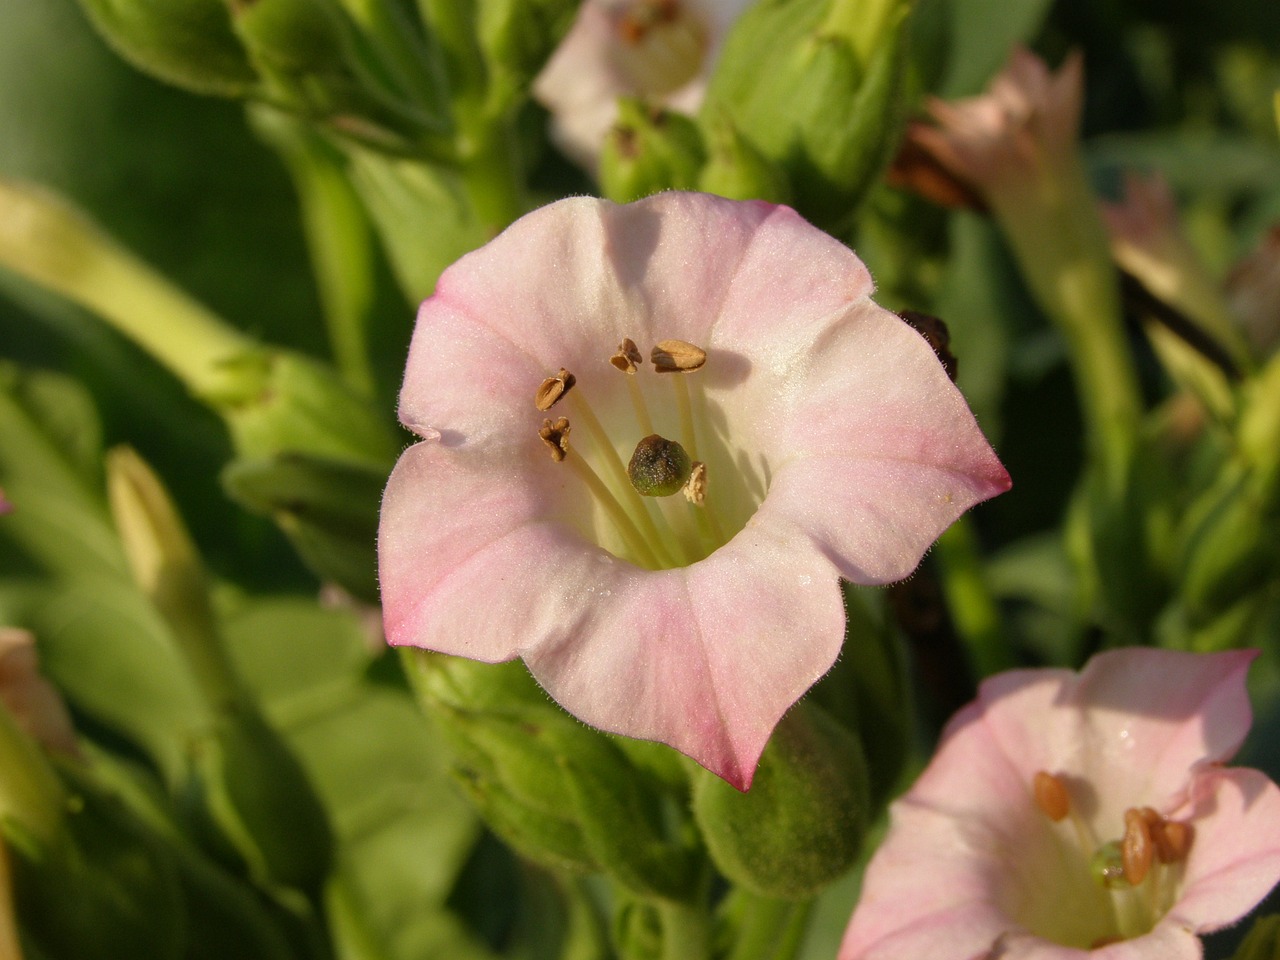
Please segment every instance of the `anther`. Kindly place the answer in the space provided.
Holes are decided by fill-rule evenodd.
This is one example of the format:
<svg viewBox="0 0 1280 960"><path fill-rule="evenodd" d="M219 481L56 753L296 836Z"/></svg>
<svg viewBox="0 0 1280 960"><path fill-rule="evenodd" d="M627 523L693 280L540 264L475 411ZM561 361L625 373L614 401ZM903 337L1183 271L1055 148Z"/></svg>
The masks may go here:
<svg viewBox="0 0 1280 960"><path fill-rule="evenodd" d="M547 411L559 401L576 383L576 378L566 369L561 367L557 375L545 379L539 387L535 395L535 406L540 411Z"/></svg>
<svg viewBox="0 0 1280 960"><path fill-rule="evenodd" d="M610 363L620 371L629 374L635 374L638 367L643 361L643 357L634 341L626 337L620 344L616 353L610 359Z"/></svg>
<svg viewBox="0 0 1280 960"><path fill-rule="evenodd" d="M679 443L654 434L643 438L635 449L627 469L628 476L633 487L643 496L663 497L671 495L681 490L687 484L692 472L692 464L689 455Z"/></svg>
<svg viewBox="0 0 1280 960"><path fill-rule="evenodd" d="M1185 860L1189 853L1193 837L1193 827L1188 823L1163 819L1151 831L1157 860L1164 865Z"/></svg>
<svg viewBox="0 0 1280 960"><path fill-rule="evenodd" d="M1145 878L1150 869L1155 853L1150 826L1142 811L1131 808L1125 812L1125 831L1121 845L1121 850L1124 878L1131 884L1136 886Z"/></svg>
<svg viewBox="0 0 1280 960"><path fill-rule="evenodd" d="M700 368L706 363L707 356L705 351L693 344L679 340L664 340L657 343L651 350L651 361L658 372L691 372Z"/></svg>
<svg viewBox="0 0 1280 960"><path fill-rule="evenodd" d="M568 437L570 430L568 418L560 417L553 422L549 419L544 420L539 432L539 436L550 449L553 460L560 462L565 459L569 451Z"/></svg>
<svg viewBox="0 0 1280 960"><path fill-rule="evenodd" d="M1033 779L1033 793L1035 802L1042 812L1054 822L1059 822L1067 816L1070 810L1070 801L1067 789L1061 778L1044 771L1037 771Z"/></svg>
<svg viewBox="0 0 1280 960"><path fill-rule="evenodd" d="M705 502L707 469L705 463L701 461L693 461L690 476L683 489L684 496L690 503L700 506Z"/></svg>

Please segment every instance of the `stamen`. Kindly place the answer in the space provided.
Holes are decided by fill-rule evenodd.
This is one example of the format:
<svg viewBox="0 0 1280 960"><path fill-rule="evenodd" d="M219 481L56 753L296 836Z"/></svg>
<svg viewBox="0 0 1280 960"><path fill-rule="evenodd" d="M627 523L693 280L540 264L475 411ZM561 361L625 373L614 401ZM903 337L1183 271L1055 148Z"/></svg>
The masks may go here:
<svg viewBox="0 0 1280 960"><path fill-rule="evenodd" d="M643 362L643 357L634 341L626 337L620 344L617 352L608 361L618 370L628 375L627 382L628 388L641 433L647 435L655 433L644 395L634 376L638 368Z"/></svg>
<svg viewBox="0 0 1280 960"><path fill-rule="evenodd" d="M1042 770L1035 773L1033 780L1033 793L1036 804L1045 815L1054 822L1060 822L1070 813L1070 798L1065 784L1061 778Z"/></svg>
<svg viewBox="0 0 1280 960"><path fill-rule="evenodd" d="M1156 856L1161 864L1170 864L1184 861L1189 854L1193 836L1193 826L1187 823L1162 819L1157 827L1152 829L1152 838L1155 845Z"/></svg>
<svg viewBox="0 0 1280 960"><path fill-rule="evenodd" d="M705 351L691 343L679 340L664 340L657 343L651 351L651 361L659 373L680 372L691 372L700 368L706 363L707 356Z"/></svg>
<svg viewBox="0 0 1280 960"><path fill-rule="evenodd" d="M544 419L543 424L539 431L539 436L550 449L552 458L557 462L561 462L565 460L568 454L568 437L570 430L570 424L567 418L561 417L554 422L549 419Z"/></svg>
<svg viewBox="0 0 1280 960"><path fill-rule="evenodd" d="M544 380L535 394L535 407L541 411L547 411L559 401L576 383L576 378L566 369L562 367L557 375Z"/></svg>
<svg viewBox="0 0 1280 960"><path fill-rule="evenodd" d="M643 357L634 341L629 338L625 338L620 344L617 351L610 359L610 363L620 371L630 375L634 375L638 367L643 361Z"/></svg>
<svg viewBox="0 0 1280 960"><path fill-rule="evenodd" d="M701 506L705 500L707 471L705 463L696 460L692 465L689 478L683 489L684 496L692 504Z"/></svg>
<svg viewBox="0 0 1280 960"><path fill-rule="evenodd" d="M1131 808L1125 812L1125 831L1121 847L1124 877L1128 883L1137 887L1148 874L1155 854L1150 827L1141 810Z"/></svg>

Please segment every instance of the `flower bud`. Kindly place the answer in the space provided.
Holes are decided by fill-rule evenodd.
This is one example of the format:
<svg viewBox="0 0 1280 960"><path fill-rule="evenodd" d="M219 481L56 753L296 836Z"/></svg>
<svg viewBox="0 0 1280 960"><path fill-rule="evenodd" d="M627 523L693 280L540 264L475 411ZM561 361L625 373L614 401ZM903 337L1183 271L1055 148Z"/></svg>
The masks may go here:
<svg viewBox="0 0 1280 960"><path fill-rule="evenodd" d="M677 112L651 109L636 99L627 98L619 100L619 115L602 148L599 173L602 190L607 197L618 202L629 202L662 190L694 188L704 159L704 150L697 126L691 119Z"/></svg>
<svg viewBox="0 0 1280 960"><path fill-rule="evenodd" d="M237 96L247 93L255 85L257 77L242 46L233 33L227 3L223 0L80 0L81 6L92 23L113 49L137 68L161 80L199 94Z"/></svg>
<svg viewBox="0 0 1280 960"><path fill-rule="evenodd" d="M489 101L491 105L510 103L527 88L570 27L579 5L574 0L479 0L476 18L477 39L488 69Z"/></svg>
<svg viewBox="0 0 1280 960"><path fill-rule="evenodd" d="M907 4L898 0L861 6L842 0L802 0L798 3L775 2L756 3L744 14L730 34L709 86L703 116L726 113L761 153L784 170L792 185L797 209L820 226L830 227L845 220L888 162L903 115L901 102L905 71L905 27Z"/></svg>
<svg viewBox="0 0 1280 960"><path fill-rule="evenodd" d="M763 896L785 899L810 898L850 868L860 854L869 805L867 775L862 749L856 738L814 705L802 701L781 721L764 753L750 790L744 794L708 773L694 782L693 811L714 863L727 879Z"/></svg>

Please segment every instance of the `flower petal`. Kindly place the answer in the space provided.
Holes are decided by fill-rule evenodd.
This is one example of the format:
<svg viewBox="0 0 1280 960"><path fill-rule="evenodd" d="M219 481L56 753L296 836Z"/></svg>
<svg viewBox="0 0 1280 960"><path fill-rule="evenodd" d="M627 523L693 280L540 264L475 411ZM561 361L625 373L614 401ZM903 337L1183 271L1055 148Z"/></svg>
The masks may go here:
<svg viewBox="0 0 1280 960"><path fill-rule="evenodd" d="M1183 801L1191 770L1202 764L1227 760L1238 748L1252 720L1243 679L1255 652L1237 651L1209 655L1141 648L1105 652L1092 658L1078 677L1065 671L1011 671L986 680L979 691L985 717L1006 756L1030 779L1038 771L1078 773L1088 779L1088 788L1072 798L1105 836L1120 831L1126 807L1148 804L1166 813Z"/></svg>
<svg viewBox="0 0 1280 960"><path fill-rule="evenodd" d="M526 645L574 636L594 590L608 590L620 562L576 535L570 523L558 522L553 504L564 494L539 477L556 477L556 473L538 471L480 453L453 450L438 442L426 441L405 452L392 473L383 501L379 539L379 564L385 631L390 644L418 646L490 662L512 659ZM525 474L515 483L511 474Z"/></svg>
<svg viewBox="0 0 1280 960"><path fill-rule="evenodd" d="M833 664L844 634L844 614L834 569L806 544L786 541L751 526L706 560L685 568L656 572L628 570L616 579L608 603L596 604L582 620L572 642L540 642L522 654L533 675L562 706L588 723L608 731L664 742L687 754L740 789L746 789L772 729L789 706Z"/></svg>
<svg viewBox="0 0 1280 960"><path fill-rule="evenodd" d="M1195 786L1196 797L1189 812L1195 831L1183 881L1183 892L1171 915L1199 932L1211 932L1236 921L1259 903L1280 879L1280 788L1259 771L1240 768L1228 770L1210 769Z"/></svg>

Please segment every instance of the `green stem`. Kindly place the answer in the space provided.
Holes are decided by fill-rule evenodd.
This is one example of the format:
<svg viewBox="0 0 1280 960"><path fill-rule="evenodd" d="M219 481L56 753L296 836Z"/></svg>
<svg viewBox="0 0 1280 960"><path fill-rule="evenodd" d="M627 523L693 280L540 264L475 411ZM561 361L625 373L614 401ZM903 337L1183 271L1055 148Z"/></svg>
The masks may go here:
<svg viewBox="0 0 1280 960"><path fill-rule="evenodd" d="M514 133L505 121L496 120L464 147L460 176L462 185L474 213L488 237L494 236L528 211L528 200L525 194L523 172L518 165L519 151Z"/></svg>
<svg viewBox="0 0 1280 960"><path fill-rule="evenodd" d="M700 906L664 902L658 909L662 930L662 947L661 960L707 960L711 955L711 922L707 911Z"/></svg>
<svg viewBox="0 0 1280 960"><path fill-rule="evenodd" d="M986 677L1016 665L1002 627L998 606L988 584L973 527L968 517L962 517L940 537L935 546L940 568L942 588L957 631L966 648L971 667L978 678Z"/></svg>
<svg viewBox="0 0 1280 960"><path fill-rule="evenodd" d="M744 894L743 921L739 928L738 938L726 960L794 960L803 944L812 908L812 901L790 902Z"/></svg>

